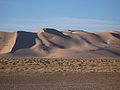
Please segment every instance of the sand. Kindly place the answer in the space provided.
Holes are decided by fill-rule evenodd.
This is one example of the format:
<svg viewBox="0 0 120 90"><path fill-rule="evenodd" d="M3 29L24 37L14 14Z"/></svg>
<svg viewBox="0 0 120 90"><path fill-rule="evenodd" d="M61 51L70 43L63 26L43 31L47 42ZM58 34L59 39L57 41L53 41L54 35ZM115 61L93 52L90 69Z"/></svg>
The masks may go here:
<svg viewBox="0 0 120 90"><path fill-rule="evenodd" d="M30 57L11 57L1 56L0 59L0 90L119 90L120 86L120 58L95 58L50 58Z"/></svg>
<svg viewBox="0 0 120 90"><path fill-rule="evenodd" d="M94 33L88 32L81 30L71 30L59 31L55 29L45 28L41 29L40 29L36 32L27 32L23 31L13 32L0 32L0 90L119 90L120 88L120 32L115 31L105 32L100 32Z"/></svg>
<svg viewBox="0 0 120 90"><path fill-rule="evenodd" d="M119 90L120 86L120 73L42 73L44 74L38 73L14 73L10 74L5 74L0 75L0 90Z"/></svg>
<svg viewBox="0 0 120 90"><path fill-rule="evenodd" d="M115 31L103 32L92 33L81 30L71 30L59 31L55 29L46 28L42 28L44 29L41 29L36 32L27 32L23 31L13 32L0 32L0 90L119 90L120 88L120 32Z"/></svg>
<svg viewBox="0 0 120 90"><path fill-rule="evenodd" d="M20 31L11 33L9 32L0 32L0 54L4 54L16 56L35 56L52 58L65 57L119 57L120 55L120 33L116 31L102 32L93 33L84 31L82 30L71 30L59 31L55 29L46 28L42 28L44 29L41 29L36 32L30 32Z"/></svg>
<svg viewBox="0 0 120 90"><path fill-rule="evenodd" d="M16 41L17 35L17 33L13 32L0 32L0 54L7 53L11 52L12 48L13 48Z"/></svg>

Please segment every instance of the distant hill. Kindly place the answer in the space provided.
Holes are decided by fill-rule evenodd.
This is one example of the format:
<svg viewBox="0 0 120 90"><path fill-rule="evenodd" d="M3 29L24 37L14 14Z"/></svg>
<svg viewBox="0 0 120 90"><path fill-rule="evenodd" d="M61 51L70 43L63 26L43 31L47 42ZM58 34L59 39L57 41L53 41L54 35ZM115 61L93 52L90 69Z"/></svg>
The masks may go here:
<svg viewBox="0 0 120 90"><path fill-rule="evenodd" d="M48 28L44 28L42 29L41 29L36 32L27 32L23 31L13 32L0 32L0 54L8 55L13 56L31 56L48 57L120 57L120 32L116 31L100 32L94 33L88 32L81 30L69 30L59 31L55 29Z"/></svg>

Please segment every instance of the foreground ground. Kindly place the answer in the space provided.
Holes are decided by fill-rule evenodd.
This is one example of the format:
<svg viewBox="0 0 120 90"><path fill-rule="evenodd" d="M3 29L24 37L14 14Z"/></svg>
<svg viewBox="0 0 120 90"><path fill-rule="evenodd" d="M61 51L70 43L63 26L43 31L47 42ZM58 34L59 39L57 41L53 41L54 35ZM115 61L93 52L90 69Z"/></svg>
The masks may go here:
<svg viewBox="0 0 120 90"><path fill-rule="evenodd" d="M43 73L48 72L120 72L120 58L47 58L31 57L0 57L0 72L4 72L8 73L11 72L39 72Z"/></svg>
<svg viewBox="0 0 120 90"><path fill-rule="evenodd" d="M119 90L120 88L120 73L41 73L14 73L10 74L5 74L0 75L0 90Z"/></svg>
<svg viewBox="0 0 120 90"><path fill-rule="evenodd" d="M2 57L4 56L0 57L0 90L119 90L120 88L120 58L70 58L72 59L66 58L49 58L29 57Z"/></svg>

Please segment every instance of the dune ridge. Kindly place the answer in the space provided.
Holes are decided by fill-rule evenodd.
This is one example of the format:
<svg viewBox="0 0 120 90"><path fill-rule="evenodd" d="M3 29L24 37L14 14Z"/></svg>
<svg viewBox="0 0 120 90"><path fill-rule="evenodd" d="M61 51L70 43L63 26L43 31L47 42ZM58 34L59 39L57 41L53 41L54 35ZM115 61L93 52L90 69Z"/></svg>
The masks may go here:
<svg viewBox="0 0 120 90"><path fill-rule="evenodd" d="M13 47L14 47L16 41L17 35L17 33L15 32L0 32L0 54L5 53L11 52Z"/></svg>
<svg viewBox="0 0 120 90"><path fill-rule="evenodd" d="M69 30L59 31L55 29L47 28L42 28L44 29L40 29L36 32L27 32L23 31L13 32L12 33L8 32L0 32L0 54L10 55L15 56L29 56L48 57L54 58L59 57L120 57L120 32L117 31L101 32L94 33L88 32L81 30Z"/></svg>

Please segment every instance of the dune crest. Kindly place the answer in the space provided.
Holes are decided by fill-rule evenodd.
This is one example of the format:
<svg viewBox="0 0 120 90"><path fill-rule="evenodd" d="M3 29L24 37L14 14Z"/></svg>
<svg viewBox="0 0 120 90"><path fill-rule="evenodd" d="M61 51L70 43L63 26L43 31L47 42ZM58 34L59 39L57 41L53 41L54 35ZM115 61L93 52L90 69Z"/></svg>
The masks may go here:
<svg viewBox="0 0 120 90"><path fill-rule="evenodd" d="M50 57L101 57L99 56L106 57L119 57L120 55L120 33L116 31L115 32L111 31L107 32L102 32L94 33L88 32L81 30L69 30L59 31L55 29L47 28L42 28L44 29L40 29L36 32L30 32L20 31L11 33L7 32L0 32L0 54L8 54L20 56L31 56Z"/></svg>
<svg viewBox="0 0 120 90"><path fill-rule="evenodd" d="M6 32L0 32L0 54L8 53L12 51L12 47L13 48L16 41L17 35L17 33L12 32L14 33Z"/></svg>

